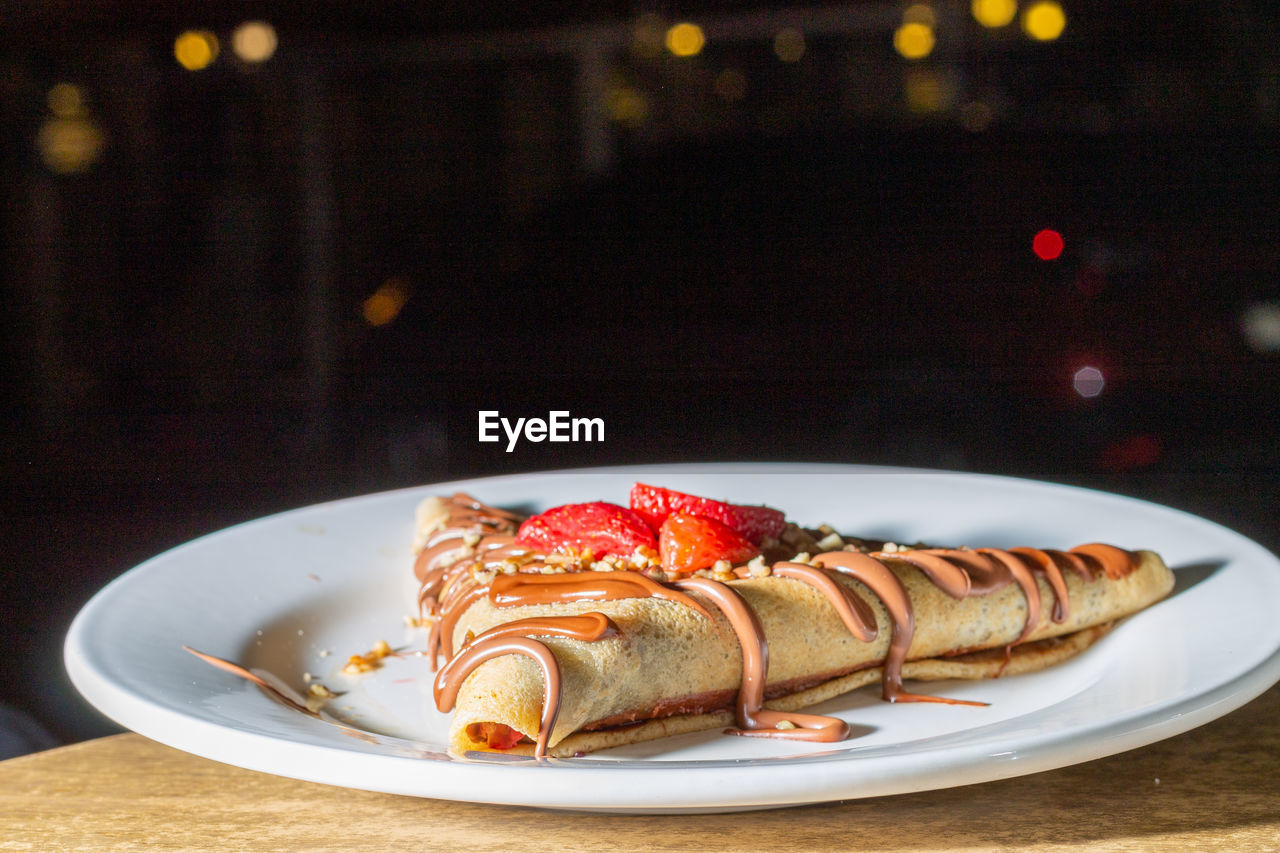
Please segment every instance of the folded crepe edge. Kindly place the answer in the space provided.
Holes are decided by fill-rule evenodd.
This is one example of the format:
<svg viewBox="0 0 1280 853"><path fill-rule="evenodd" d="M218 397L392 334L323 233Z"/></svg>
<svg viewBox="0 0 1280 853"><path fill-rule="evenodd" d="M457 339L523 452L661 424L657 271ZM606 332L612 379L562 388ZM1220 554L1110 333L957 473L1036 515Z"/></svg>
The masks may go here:
<svg viewBox="0 0 1280 853"><path fill-rule="evenodd" d="M939 634L931 641L932 649L907 664L901 675L906 679L954 678L977 679L1042 669L1070 657L1097 641L1104 633L1093 629L1129 616L1166 597L1174 586L1173 573L1158 553L1147 550L1134 551L1139 567L1120 579L1099 576L1087 582L1073 575L1067 576L1072 612L1065 624L1055 625L1048 620L1049 599L1045 599L1040 625L1028 642L1013 645L1006 663L1006 646L1016 630L1012 622L1004 627L1011 635L998 642L966 645L957 635ZM658 714L653 718L592 727L588 722L558 738L553 737L547 755L574 755L686 732L735 724L732 709L717 707L713 710ZM838 672L825 681L803 685L796 692L776 699L784 705L768 703L766 707L793 710L820 702L882 678L883 650L880 655ZM921 628L920 596L950 615L952 623L967 603L978 602L977 610L966 617L986 621L997 616L980 603L986 596L966 598L954 604L919 572L908 567L904 578L917 609L917 629ZM477 706L482 716L464 715L460 706L451 733L451 752L499 751L514 754L532 753L533 746L523 743L496 750L467 729L487 717ZM542 705L542 680L522 684L525 697L520 702L535 710ZM518 664L511 657L494 659L485 666ZM1009 588L996 596L1014 601L1021 594ZM506 720L516 732L529 730L514 720ZM796 647L791 654L803 654L803 647ZM487 720L503 720L506 714ZM1042 596L1047 593L1041 578Z"/></svg>
<svg viewBox="0 0 1280 853"><path fill-rule="evenodd" d="M1014 646L1007 659L1004 648L986 649L959 655L910 661L903 665L903 678L916 681L979 680L1038 672L1077 656L1110 632L1119 619L1062 635ZM668 716L608 729L575 732L548 749L547 756L565 758L680 735L731 727L735 724L734 711L725 709L706 713ZM867 685L880 683L884 667L876 666L844 675L792 694L767 701L764 706L773 710L797 711L840 696ZM533 743L521 743L501 753L531 756L535 753ZM475 752L493 752L478 745Z"/></svg>

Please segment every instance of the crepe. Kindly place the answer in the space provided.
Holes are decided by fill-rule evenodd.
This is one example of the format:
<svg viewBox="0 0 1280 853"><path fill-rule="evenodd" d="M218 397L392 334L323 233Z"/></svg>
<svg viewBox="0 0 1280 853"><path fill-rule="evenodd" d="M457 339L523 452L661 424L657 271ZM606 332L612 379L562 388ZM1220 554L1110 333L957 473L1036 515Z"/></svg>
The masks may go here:
<svg viewBox="0 0 1280 853"><path fill-rule="evenodd" d="M514 561L510 529L517 517L459 495L442 505L438 502L419 515L424 610L434 615L434 644L447 660L436 681L440 709L454 711L449 749L568 756L690 731L730 727L738 734L836 740L848 733L841 720L798 713L800 709L878 680L889 701L952 701L906 691L902 679L983 678L1038 670L1076 654L1103 635L1113 623L1167 596L1174 578L1157 553L1092 544L1068 551L870 547L860 544L770 563L759 560L705 577L655 579L625 562L578 564Z"/></svg>

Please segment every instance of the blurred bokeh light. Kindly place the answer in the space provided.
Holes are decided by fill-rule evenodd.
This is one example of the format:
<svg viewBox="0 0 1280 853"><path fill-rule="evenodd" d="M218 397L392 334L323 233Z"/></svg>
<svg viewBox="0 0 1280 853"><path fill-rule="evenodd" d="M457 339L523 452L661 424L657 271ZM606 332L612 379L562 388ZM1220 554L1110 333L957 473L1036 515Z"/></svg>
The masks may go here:
<svg viewBox="0 0 1280 853"><path fill-rule="evenodd" d="M1039 41L1052 41L1058 39L1066 28L1067 20L1062 6L1054 0L1038 0L1026 8L1022 16L1022 27L1025 33L1033 39Z"/></svg>
<svg viewBox="0 0 1280 853"><path fill-rule="evenodd" d="M706 38L701 27L696 24L688 22L681 22L670 27L667 31L665 38L665 46L676 57L690 57L698 55L704 49Z"/></svg>
<svg viewBox="0 0 1280 853"><path fill-rule="evenodd" d="M44 166L57 175L71 175L87 171L100 159L106 143L106 134L87 110L84 91L78 86L64 81L51 86L44 99L51 115L43 119L36 136L35 145Z"/></svg>
<svg viewBox="0 0 1280 853"><path fill-rule="evenodd" d="M231 45L233 53L243 62L253 65L265 62L272 58L278 46L278 38L275 30L269 23L262 21L247 21L236 27L231 36Z"/></svg>
<svg viewBox="0 0 1280 853"><path fill-rule="evenodd" d="M1272 300L1256 302L1248 306L1243 313L1240 322L1242 331L1249 347L1257 353L1273 353L1280 352L1280 301Z"/></svg>
<svg viewBox="0 0 1280 853"><path fill-rule="evenodd" d="M1033 252L1040 259L1044 261L1056 260L1060 257L1065 247L1064 239L1058 231L1051 229L1042 229L1034 235L1032 243Z"/></svg>
<svg viewBox="0 0 1280 853"><path fill-rule="evenodd" d="M795 28L783 28L777 32L773 40L773 50L778 59L787 63L794 63L799 61L804 55L806 48L804 33Z"/></svg>
<svg viewBox="0 0 1280 853"><path fill-rule="evenodd" d="M1106 384L1105 377L1099 368L1092 366L1086 366L1077 370L1073 375L1072 384L1074 390L1081 398L1096 398L1102 394Z"/></svg>
<svg viewBox="0 0 1280 853"><path fill-rule="evenodd" d="M927 24L917 21L908 21L903 23L895 30L893 38L893 45L898 54L909 60L918 60L927 57L934 49L936 39L933 29Z"/></svg>
<svg viewBox="0 0 1280 853"><path fill-rule="evenodd" d="M362 305L362 314L366 322L372 326L384 326L392 322L399 314L408 300L410 293L408 282L401 277L394 277L387 280L365 299Z"/></svg>
<svg viewBox="0 0 1280 853"><path fill-rule="evenodd" d="M191 71L197 71L205 69L215 61L220 51L219 41L213 32L206 30L186 30L176 37L173 48L174 59L184 68Z"/></svg>
<svg viewBox="0 0 1280 853"><path fill-rule="evenodd" d="M998 28L1006 26L1012 22L1017 13L1017 0L972 0L971 7L971 13L976 21L984 27L989 28Z"/></svg>

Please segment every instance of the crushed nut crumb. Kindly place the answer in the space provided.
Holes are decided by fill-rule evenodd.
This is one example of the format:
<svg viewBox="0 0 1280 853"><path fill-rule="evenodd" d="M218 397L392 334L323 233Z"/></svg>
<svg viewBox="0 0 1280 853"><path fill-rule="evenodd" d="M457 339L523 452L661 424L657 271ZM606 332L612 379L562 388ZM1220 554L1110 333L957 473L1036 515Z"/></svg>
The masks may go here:
<svg viewBox="0 0 1280 853"><path fill-rule="evenodd" d="M841 549L845 544L843 539L838 533L832 532L819 541L816 547L822 551L831 551Z"/></svg>
<svg viewBox="0 0 1280 853"><path fill-rule="evenodd" d="M306 692L305 699L306 706L311 712L316 712L328 702L341 694L336 693L320 682L313 682L308 685Z"/></svg>
<svg viewBox="0 0 1280 853"><path fill-rule="evenodd" d="M363 655L354 655L350 656L347 663L343 668L342 673L350 675L359 675L380 668L383 659L392 654L392 649L386 641L378 640L370 651Z"/></svg>

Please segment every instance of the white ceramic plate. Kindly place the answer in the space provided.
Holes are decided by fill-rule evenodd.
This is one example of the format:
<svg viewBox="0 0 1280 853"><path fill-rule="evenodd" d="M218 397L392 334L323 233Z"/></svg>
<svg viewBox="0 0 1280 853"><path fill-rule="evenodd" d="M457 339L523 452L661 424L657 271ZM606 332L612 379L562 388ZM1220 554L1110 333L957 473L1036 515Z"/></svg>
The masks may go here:
<svg viewBox="0 0 1280 853"><path fill-rule="evenodd" d="M654 466L533 474L437 485L322 504L243 524L188 543L140 565L108 585L78 614L65 644L66 665L77 688L98 708L128 728L179 749L246 768L342 786L435 798L610 812L728 811L892 794L988 781L1094 759L1175 735L1230 712L1280 680L1280 625L1273 606L1280 598L1280 562L1264 548L1219 525L1167 508L1103 493L1008 478L868 466L778 465ZM447 719L429 702L429 675L422 659L395 659L376 673L348 680L338 673L349 655L367 651L377 640L421 646L418 632L403 626L412 602L410 541L414 506L426 495L466 489L488 503L537 509L568 502L602 499L622 503L635 480L744 503L770 503L794 519L871 537L965 545L1067 547L1090 540L1161 551L1178 576L1172 597L1126 622L1087 653L1046 672L997 680L931 686L931 693L988 701L988 707L881 703L873 686L820 707L851 722L855 737L834 745L695 734L579 758L543 761L505 757L461 760L446 756ZM267 672L301 691L306 673L346 693L328 706L341 726L293 712L251 684L184 653L184 645Z"/></svg>

